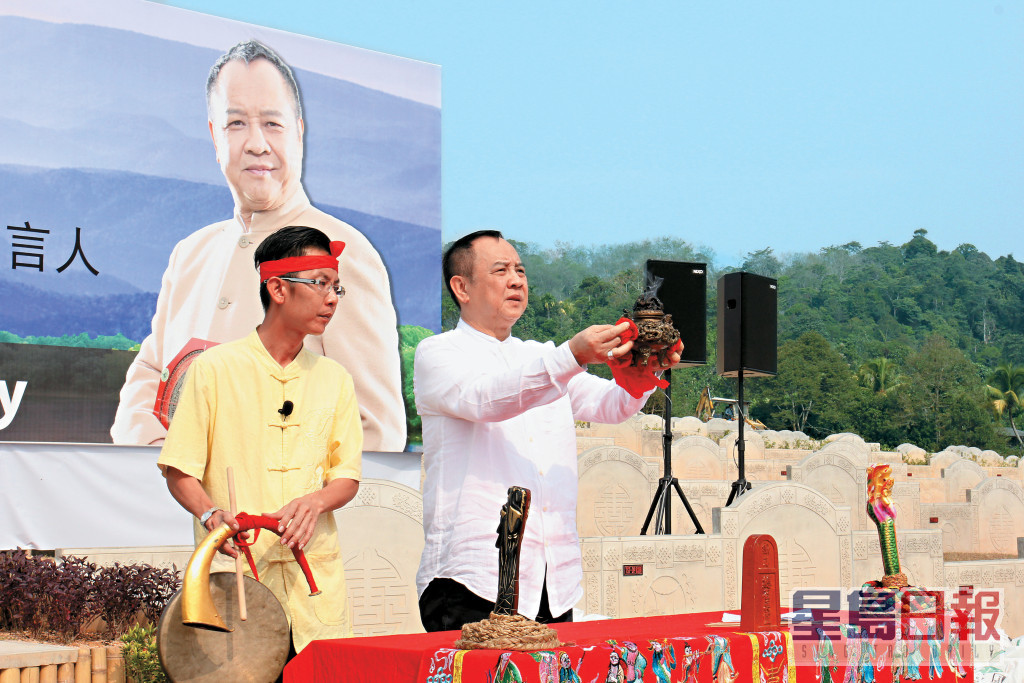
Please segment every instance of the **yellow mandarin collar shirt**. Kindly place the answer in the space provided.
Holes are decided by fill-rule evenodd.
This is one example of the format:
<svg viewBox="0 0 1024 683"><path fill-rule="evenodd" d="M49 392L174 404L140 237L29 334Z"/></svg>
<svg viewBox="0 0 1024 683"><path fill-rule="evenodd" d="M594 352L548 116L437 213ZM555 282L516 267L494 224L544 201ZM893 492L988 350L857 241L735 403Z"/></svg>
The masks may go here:
<svg viewBox="0 0 1024 683"><path fill-rule="evenodd" d="M193 362L158 463L163 468L170 465L199 480L216 505L229 509L226 468L233 467L238 510L254 514L274 512L295 498L318 490L336 478L361 479L362 429L351 376L337 363L304 349L288 366L282 368L269 354L254 330L246 338L208 349ZM313 639L350 635L344 578L333 514L323 514L305 551L322 595L311 599L290 550L280 544L278 535L262 530L252 550L261 580L272 590L290 614L297 650ZM293 411L287 418L279 412L285 401L292 401ZM195 519L196 543L208 534ZM232 569L234 565L219 555L216 568Z"/></svg>

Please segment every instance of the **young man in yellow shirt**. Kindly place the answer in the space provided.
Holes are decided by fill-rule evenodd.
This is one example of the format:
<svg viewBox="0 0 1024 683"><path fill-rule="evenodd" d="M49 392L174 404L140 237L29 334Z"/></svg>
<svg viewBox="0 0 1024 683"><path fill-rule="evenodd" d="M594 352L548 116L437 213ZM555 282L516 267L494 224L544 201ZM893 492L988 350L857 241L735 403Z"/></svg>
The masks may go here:
<svg viewBox="0 0 1024 683"><path fill-rule="evenodd" d="M238 510L279 519L280 539L270 533L262 533L251 549L261 581L272 590L289 616L296 651L301 651L311 640L351 636L344 575L333 512L355 496L361 474L362 431L352 378L339 363L304 349L305 336L322 334L337 308L345 290L339 284L338 257L344 247L312 227L285 227L268 237L253 255L260 274L260 295L266 317L247 337L209 349L193 362L158 462L173 497L195 517L196 543L223 522L238 528L229 510L226 469L233 466ZM303 549L322 594L313 598L295 587L302 579L290 548ZM229 569L226 558L218 558L214 568ZM236 552L225 547L226 556Z"/></svg>

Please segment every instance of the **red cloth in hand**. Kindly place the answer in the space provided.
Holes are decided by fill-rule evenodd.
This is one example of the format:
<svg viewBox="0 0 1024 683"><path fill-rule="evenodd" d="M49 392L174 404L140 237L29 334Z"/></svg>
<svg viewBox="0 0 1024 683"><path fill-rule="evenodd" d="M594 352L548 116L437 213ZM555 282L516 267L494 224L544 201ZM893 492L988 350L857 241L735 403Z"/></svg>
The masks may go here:
<svg viewBox="0 0 1024 683"><path fill-rule="evenodd" d="M654 371L648 366L632 366L632 353L618 358L609 358L607 362L616 383L634 398L639 399L648 391L656 387L663 389L668 388L668 382L655 376ZM620 336L622 343L637 339L638 331L634 321L624 317L617 320L616 325L625 322L629 322L629 329ZM681 341L677 341L670 349L670 353L681 350L682 346Z"/></svg>
<svg viewBox="0 0 1024 683"><path fill-rule="evenodd" d="M637 339L639 335L638 329L634 321L626 317L620 317L613 326L618 326L624 322L629 324L629 328L624 333L619 336L621 345L629 341L632 341Z"/></svg>

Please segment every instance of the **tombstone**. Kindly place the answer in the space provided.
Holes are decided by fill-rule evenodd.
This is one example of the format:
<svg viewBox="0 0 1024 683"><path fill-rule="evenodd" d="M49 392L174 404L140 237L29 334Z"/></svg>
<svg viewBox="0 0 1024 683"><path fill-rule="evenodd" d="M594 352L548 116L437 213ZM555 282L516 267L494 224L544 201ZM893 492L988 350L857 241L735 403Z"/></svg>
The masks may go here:
<svg viewBox="0 0 1024 683"><path fill-rule="evenodd" d="M957 526L951 522L947 521L941 526L943 541L943 553L950 553L957 552L963 543L960 532Z"/></svg>
<svg viewBox="0 0 1024 683"><path fill-rule="evenodd" d="M694 416L686 416L673 419L673 433L677 432L681 435L692 435L707 436L707 428L704 422Z"/></svg>
<svg viewBox="0 0 1024 683"><path fill-rule="evenodd" d="M909 480L895 482L892 495L894 507L896 511L898 523L901 528L912 529L921 528L920 500L921 500L920 486L917 481Z"/></svg>
<svg viewBox="0 0 1024 683"><path fill-rule="evenodd" d="M855 510L862 510L866 504L865 484L866 480L866 448L861 444L845 440L839 440L831 443L820 450L809 455L790 468L790 476L793 481L802 483L815 489L830 500L835 506L847 506ZM871 521L863 519L864 515L853 515L853 529L867 529Z"/></svg>
<svg viewBox="0 0 1024 683"><path fill-rule="evenodd" d="M1002 455L992 450L985 450L980 453L979 458L980 462L987 466L1002 466L1004 462Z"/></svg>
<svg viewBox="0 0 1024 683"><path fill-rule="evenodd" d="M578 606L589 614L598 614L617 618L723 610L721 542L710 542L708 536L661 535L655 536L581 538L584 598Z"/></svg>
<svg viewBox="0 0 1024 683"><path fill-rule="evenodd" d="M1024 490L1019 482L995 477L987 479L968 493L968 501L978 504L979 536L979 551L990 553L994 552L1011 556L1016 552L1016 538L1024 535Z"/></svg>
<svg viewBox="0 0 1024 683"><path fill-rule="evenodd" d="M641 414L626 422L634 422L637 427L634 428L651 430L662 432L664 428L664 420L662 416L653 414Z"/></svg>
<svg viewBox="0 0 1024 683"><path fill-rule="evenodd" d="M663 422L659 416L640 414L618 424L587 423L582 427L577 427L577 437L586 437L592 439L610 439L612 444L640 453L642 435L647 432L654 431L660 432Z"/></svg>
<svg viewBox="0 0 1024 683"><path fill-rule="evenodd" d="M754 460L763 460L765 457L765 448L764 439L761 434L748 426L744 428L745 458L747 461ZM731 455L736 453L738 437L738 432L734 432L724 436L719 443L724 448L726 453Z"/></svg>
<svg viewBox="0 0 1024 683"><path fill-rule="evenodd" d="M976 463L968 460L958 460L941 470L941 476L944 482L945 496L945 502L965 502L967 498L967 491L978 485L987 478L987 474L983 468Z"/></svg>
<svg viewBox="0 0 1024 683"><path fill-rule="evenodd" d="M361 482L357 497L335 513L346 578L354 634L360 636L421 632L415 578L423 548L422 499L420 492L395 482L375 479L366 479Z"/></svg>
<svg viewBox="0 0 1024 683"><path fill-rule="evenodd" d="M927 461L927 451L919 446L907 443L898 445L895 451L909 460L925 462Z"/></svg>
<svg viewBox="0 0 1024 683"><path fill-rule="evenodd" d="M721 446L708 438L700 436L685 436L674 441L672 445L672 466L674 476L681 480L723 480L728 478L727 467L727 462Z"/></svg>
<svg viewBox="0 0 1024 683"><path fill-rule="evenodd" d="M735 432L739 429L735 421L728 420L721 418L711 418L705 423L709 438L715 439L719 439L728 433Z"/></svg>
<svg viewBox="0 0 1024 683"><path fill-rule="evenodd" d="M963 459L959 453L947 449L932 455L929 459L929 464L933 467L941 469L948 467L954 463Z"/></svg>
<svg viewBox="0 0 1024 683"><path fill-rule="evenodd" d="M942 552L973 553L978 551L978 503L965 503L922 503L920 513L923 520L928 522L927 526L934 529L938 524L942 534ZM933 524L930 519L936 520Z"/></svg>
<svg viewBox="0 0 1024 683"><path fill-rule="evenodd" d="M743 552L741 620L741 628L745 631L760 631L775 630L781 627L780 612L780 592L778 554L777 544L770 534L756 534L748 537L744 543Z"/></svg>
<svg viewBox="0 0 1024 683"><path fill-rule="evenodd" d="M829 444L842 441L851 442L859 446L863 446L867 448L866 442L859 435L851 433L839 433L837 434L832 434L824 439L824 444Z"/></svg>
<svg viewBox="0 0 1024 683"><path fill-rule="evenodd" d="M777 539L781 594L788 597L793 589L827 586L849 586L852 575L851 524L849 507L837 507L817 491L805 485L789 482L754 485L752 490L739 497L739 503L727 508L713 510L712 535L721 533L723 544L723 564L726 568L724 592L728 609L739 608L738 570L743 541L751 534L768 534Z"/></svg>
<svg viewBox="0 0 1024 683"><path fill-rule="evenodd" d="M634 452L617 446L605 446L582 452L578 458L578 475L579 487L577 507L577 532L582 537L618 536L639 534L649 507L660 472Z"/></svg>

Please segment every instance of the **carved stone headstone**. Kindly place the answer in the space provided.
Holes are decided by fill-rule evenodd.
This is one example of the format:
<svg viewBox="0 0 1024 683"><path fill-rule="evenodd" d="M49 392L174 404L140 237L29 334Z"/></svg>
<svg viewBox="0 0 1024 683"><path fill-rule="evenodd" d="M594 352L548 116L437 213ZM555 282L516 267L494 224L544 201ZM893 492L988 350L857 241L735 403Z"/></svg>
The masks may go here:
<svg viewBox="0 0 1024 683"><path fill-rule="evenodd" d="M360 484L359 492L354 500L334 513L340 533L339 538L344 565L353 632L357 636L371 636L423 632L418 606L415 577L423 547L422 498L419 491L395 482L366 477Z"/></svg>

